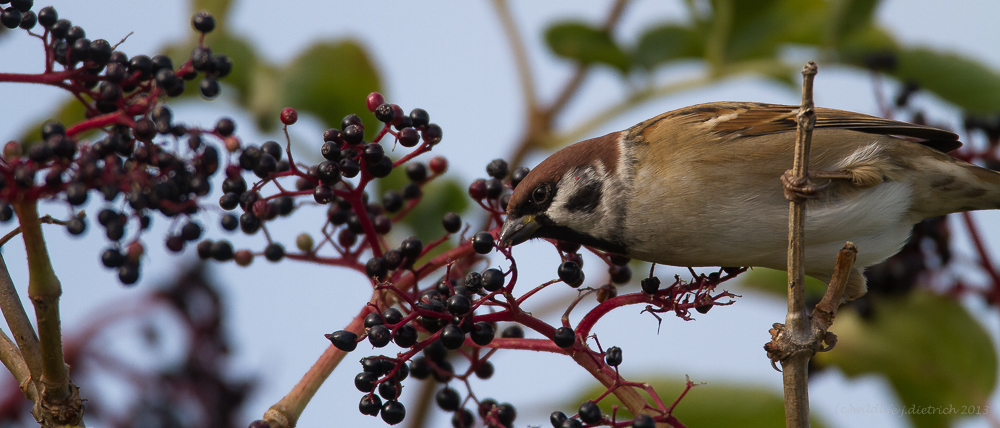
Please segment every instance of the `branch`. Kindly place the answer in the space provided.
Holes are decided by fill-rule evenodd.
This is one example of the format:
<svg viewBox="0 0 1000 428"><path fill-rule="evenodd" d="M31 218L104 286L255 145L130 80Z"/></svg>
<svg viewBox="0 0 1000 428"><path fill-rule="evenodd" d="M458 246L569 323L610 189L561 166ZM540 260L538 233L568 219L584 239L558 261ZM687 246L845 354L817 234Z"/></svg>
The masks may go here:
<svg viewBox="0 0 1000 428"><path fill-rule="evenodd" d="M0 361L14 377L19 384L21 390L25 397L34 402L37 400L37 392L27 365L23 357L14 342L2 331L0 331Z"/></svg>
<svg viewBox="0 0 1000 428"><path fill-rule="evenodd" d="M534 112L538 105L535 93L535 86L527 53L513 18L511 14L506 0L493 0L494 7L501 21L506 36L512 50L517 68L523 96L528 107L529 116Z"/></svg>
<svg viewBox="0 0 1000 428"><path fill-rule="evenodd" d="M804 281L804 250L805 200L792 198L789 207L788 287L788 310L784 332L792 342L799 344L808 343L810 330L805 302ZM781 360L783 374L786 426L790 428L809 428L809 410L807 376L808 362L812 353L796 349L791 355ZM803 69L803 85L802 100L797 118L797 126L792 175L795 180L808 180L808 160L812 131L816 121L813 100L813 81L817 72L816 64L810 61Z"/></svg>
<svg viewBox="0 0 1000 428"><path fill-rule="evenodd" d="M38 339L17 293L2 255L0 253L0 308L16 342L18 354L23 360L32 383L36 382L41 376L41 353ZM20 378L10 367L5 360L4 364L8 365L8 369L14 374L20 384L24 385L25 379ZM31 387L37 391L37 383ZM37 397L31 401L36 401Z"/></svg>
<svg viewBox="0 0 1000 428"><path fill-rule="evenodd" d="M53 270L42 232L36 200L23 200L12 204L20 223L28 261L29 277L28 294L34 305L36 316L41 356L40 399L36 404L34 411L36 418L52 425L77 425L82 421L84 407L76 386L69 383L68 367L65 362L63 354L59 307L59 298L61 294L61 285Z"/></svg>

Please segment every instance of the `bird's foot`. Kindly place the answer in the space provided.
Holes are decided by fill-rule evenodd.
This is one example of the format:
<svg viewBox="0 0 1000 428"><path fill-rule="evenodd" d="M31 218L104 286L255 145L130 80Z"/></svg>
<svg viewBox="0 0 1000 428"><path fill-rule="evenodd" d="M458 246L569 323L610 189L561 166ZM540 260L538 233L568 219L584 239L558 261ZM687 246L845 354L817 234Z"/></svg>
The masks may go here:
<svg viewBox="0 0 1000 428"><path fill-rule="evenodd" d="M781 175L781 179L784 189L784 195L787 200L802 202L806 200L818 198L822 192L831 186L834 179L851 179L850 173L839 171L811 171L804 177L795 177L790 170ZM819 185L812 180L823 179L829 180Z"/></svg>

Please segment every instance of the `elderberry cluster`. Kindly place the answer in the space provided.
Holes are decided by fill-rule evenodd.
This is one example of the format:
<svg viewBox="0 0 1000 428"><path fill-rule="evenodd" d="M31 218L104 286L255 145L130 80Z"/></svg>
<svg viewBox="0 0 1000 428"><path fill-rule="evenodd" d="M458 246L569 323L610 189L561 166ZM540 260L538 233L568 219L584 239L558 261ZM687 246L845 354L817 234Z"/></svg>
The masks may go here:
<svg viewBox="0 0 1000 428"><path fill-rule="evenodd" d="M202 83L203 93L210 97L218 93L218 79L232 70L232 61L225 55L211 55L200 59L195 53L209 49L199 44L190 58L178 67L165 55L135 55L131 58L104 39L89 40L84 29L59 16L54 7L44 7L34 14L31 0L13 0L0 16L0 22L8 28L20 27L45 42L46 63L44 73L19 77L22 81L60 86L75 94L85 107L86 119L69 127L57 122L47 122L42 128L41 141L5 143L0 170L0 220L11 220L13 212L9 204L33 204L38 200L65 201L75 213L64 224L71 235L80 235L86 231L88 220L84 212L75 210L87 202L92 192L99 194L107 204L96 217L111 244L101 255L102 264L116 270L122 283L133 284L139 279L139 265L144 249L139 237L150 225L154 210L175 219L176 230L167 240L167 247L178 252L186 242L199 239L203 228L190 217L199 212L198 199L209 193L211 177L219 170L221 153L210 141L228 142L233 126L222 121L214 130L202 130L173 121L172 112L162 101L163 96L177 96L184 92L184 81L194 79L201 73L209 84ZM214 17L201 11L191 20L195 29L203 33L214 29ZM179 140L187 140L181 150L172 148ZM42 35L31 32L37 24L44 29ZM53 71L58 63L64 71Z"/></svg>

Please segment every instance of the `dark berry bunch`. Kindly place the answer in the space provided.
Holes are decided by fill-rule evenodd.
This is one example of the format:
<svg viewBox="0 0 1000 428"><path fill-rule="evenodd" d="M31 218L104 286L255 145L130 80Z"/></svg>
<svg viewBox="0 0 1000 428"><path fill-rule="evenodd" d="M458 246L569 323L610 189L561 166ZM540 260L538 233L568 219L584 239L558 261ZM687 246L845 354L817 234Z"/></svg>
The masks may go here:
<svg viewBox="0 0 1000 428"><path fill-rule="evenodd" d="M45 42L45 72L38 74L5 74L5 80L53 85L70 91L84 104L87 119L68 127L58 122L48 122L43 126L40 141L6 143L0 163L0 220L11 220L13 211L31 216L37 200L65 201L72 213L64 223L70 234L78 235L86 232L88 220L83 212L76 212L94 193L105 200L106 205L96 217L112 245L100 255L103 265L117 270L121 283L132 284L138 280L140 259L144 251L140 236L149 227L154 210L175 219L176 233L167 238L167 247L176 252L201 236L201 226L190 217L200 211L198 199L210 191L210 180L218 170L223 152L211 142L231 147L232 121L222 120L216 129L200 129L175 122L171 110L162 99L183 94L185 81L204 74L206 80L222 77L230 72L233 63L224 55L209 55L209 67L199 67L196 54L176 68L170 58L163 55L130 57L104 39L89 40L84 29L59 16L54 7L44 7L34 14L31 1L13 1L3 12L1 22L9 28L19 27ZM194 25L200 32L210 31L215 22L211 15L201 12L195 16ZM43 29L41 34L32 31L37 24ZM195 51L209 48L199 45Z"/></svg>
<svg viewBox="0 0 1000 428"><path fill-rule="evenodd" d="M366 130L360 117L354 113L345 117L339 127L326 130L318 147L323 161L314 165L295 163L288 146L274 141L237 147L230 163L226 166L219 206L229 212L222 217L222 227L227 230L239 229L249 236L266 229L267 222L291 214L299 204L315 204L327 206L327 220L319 232L324 236L318 245L311 235L305 233L296 240L297 252L289 253L267 234L268 243L263 252L255 253L248 250L235 251L228 241L203 241L198 246L199 257L225 261L232 259L242 266L250 264L256 256L263 256L274 263L285 258L354 267L376 280L385 279L411 268L428 249L418 238L405 239L397 248L389 248L385 240L387 235L421 199L424 185L446 172L449 163L442 157L432 158L426 165L413 159L430 150L441 141L442 132L438 125L431 123L425 110L415 108L407 117L398 105L385 103L382 94L372 92L367 99L368 108L383 124L372 141L365 141ZM385 177L405 164L406 174L412 181L401 190L388 190L376 199L369 195L370 183ZM279 115L285 127L295 124L299 115L293 108L285 108ZM395 160L391 155L397 144L413 150ZM446 219L460 226L462 221L455 213ZM257 177L251 184L243 177L249 173ZM394 144L382 146L387 137L395 138ZM407 139L410 133L417 133L414 140ZM270 183L276 190L268 193Z"/></svg>

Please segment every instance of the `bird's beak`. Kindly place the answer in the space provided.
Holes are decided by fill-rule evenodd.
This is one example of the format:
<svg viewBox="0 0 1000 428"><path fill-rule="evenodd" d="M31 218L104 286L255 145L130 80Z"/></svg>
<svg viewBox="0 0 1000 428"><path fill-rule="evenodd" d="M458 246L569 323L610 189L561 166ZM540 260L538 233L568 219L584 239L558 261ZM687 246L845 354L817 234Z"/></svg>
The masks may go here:
<svg viewBox="0 0 1000 428"><path fill-rule="evenodd" d="M535 220L535 216L531 215L526 215L519 218L512 218L508 217L503 226L500 236L500 245L507 247L519 244L531 238L534 233L541 227L540 223Z"/></svg>

